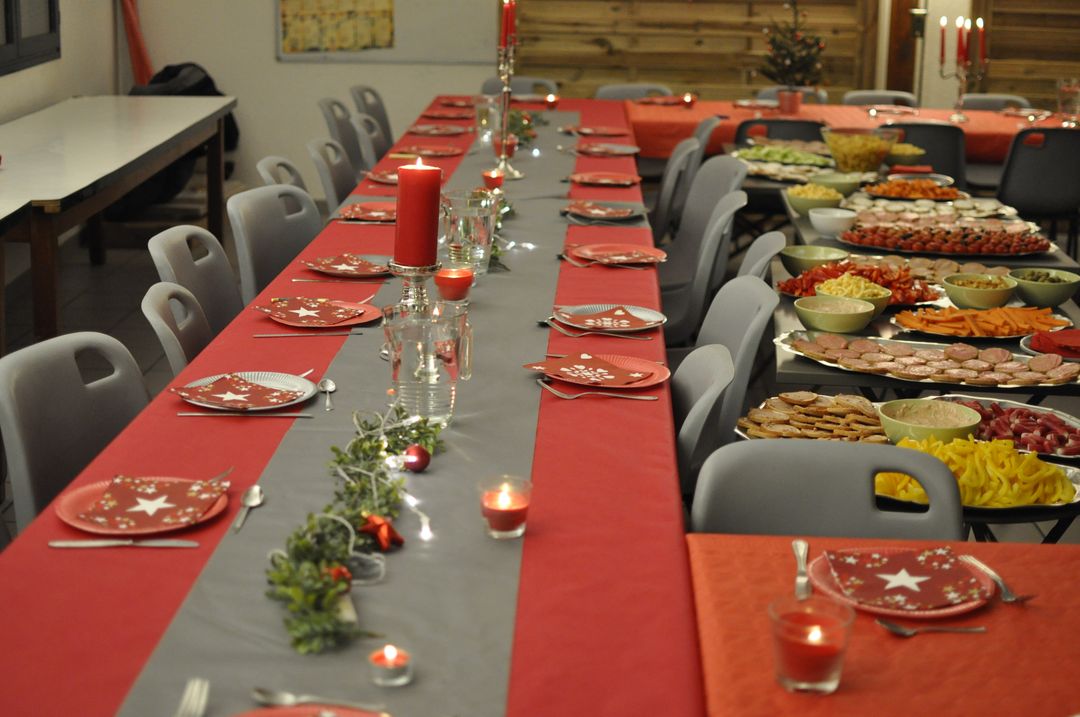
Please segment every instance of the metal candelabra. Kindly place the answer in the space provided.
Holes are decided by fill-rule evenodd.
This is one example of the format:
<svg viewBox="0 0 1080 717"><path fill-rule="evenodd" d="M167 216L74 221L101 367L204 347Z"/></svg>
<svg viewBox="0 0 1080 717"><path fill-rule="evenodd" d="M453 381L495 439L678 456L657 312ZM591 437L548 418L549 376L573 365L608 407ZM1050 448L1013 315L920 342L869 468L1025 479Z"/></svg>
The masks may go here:
<svg viewBox="0 0 1080 717"><path fill-rule="evenodd" d="M523 178L525 174L510 165L509 158L513 153L509 139L510 135L509 123L512 92L512 80L514 72L515 46L512 42L498 49L498 71L502 84L502 88L500 100L500 124L497 168L503 172L506 179L514 180Z"/></svg>
<svg viewBox="0 0 1080 717"><path fill-rule="evenodd" d="M391 261L389 267L391 274L402 279L402 290L400 304L421 308L430 304L430 299L427 288L427 280L435 274L440 267L439 263L421 267L401 265Z"/></svg>
<svg viewBox="0 0 1080 717"><path fill-rule="evenodd" d="M977 85L985 76L989 65L989 59L979 61L967 61L963 62L957 61L955 70L951 73L946 73L943 65L939 67L939 76L943 79L956 79L958 86L957 97L953 113L949 116L949 121L958 124L966 123L968 118L963 111L963 96L966 94L970 81Z"/></svg>

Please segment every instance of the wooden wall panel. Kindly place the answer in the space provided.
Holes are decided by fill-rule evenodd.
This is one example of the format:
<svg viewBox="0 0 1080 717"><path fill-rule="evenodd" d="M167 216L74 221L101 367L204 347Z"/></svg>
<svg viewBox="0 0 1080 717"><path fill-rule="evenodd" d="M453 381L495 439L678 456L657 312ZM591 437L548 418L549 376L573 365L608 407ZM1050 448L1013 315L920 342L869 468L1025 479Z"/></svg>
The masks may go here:
<svg viewBox="0 0 1080 717"><path fill-rule="evenodd" d="M991 63L987 76L979 87L979 91L1025 95L1035 106L1056 109L1056 79L1062 77L1080 77L1080 2L1076 0L973 0L973 14L987 19Z"/></svg>
<svg viewBox="0 0 1080 717"><path fill-rule="evenodd" d="M518 73L556 78L566 96L590 97L601 83L649 81L663 82L679 93L693 91L708 99L727 99L751 96L755 89L772 83L755 74L766 52L763 31L772 18L787 18L782 0L519 0L519 32L521 39ZM845 90L867 85L867 78L872 78L874 43L864 38L876 38L877 0L803 0L800 4L807 11L810 29L826 38L824 86L837 103Z"/></svg>

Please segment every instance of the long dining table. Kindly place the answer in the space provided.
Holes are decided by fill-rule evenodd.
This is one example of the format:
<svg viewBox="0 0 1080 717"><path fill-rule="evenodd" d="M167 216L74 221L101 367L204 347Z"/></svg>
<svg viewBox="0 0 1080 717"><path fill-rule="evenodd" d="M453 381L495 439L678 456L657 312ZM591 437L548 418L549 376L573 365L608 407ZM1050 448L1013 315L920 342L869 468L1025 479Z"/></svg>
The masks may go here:
<svg viewBox="0 0 1080 717"><path fill-rule="evenodd" d="M573 171L634 171L632 158L582 158L555 147L573 143L557 127L574 123L629 127L622 104L564 99L556 112L522 104L545 121L532 145L513 159L526 176L504 187L515 211L502 232L516 245L501 257L509 271L483 275L472 292L469 314L475 337L472 380L459 386L454 421L441 435L446 444L425 473L408 476L408 488L430 520L434 538L423 541L417 516L406 510L396 524L406 544L388 555L386 580L350 592L363 628L384 635L313 657L294 653L284 626L285 608L265 597L267 554L332 498L331 449L353 436L352 411L385 411L391 368L378 357L383 331L373 322L360 335L263 339L253 335L281 329L249 306L171 383L171 388L222 372L265 370L335 378L335 411L314 403L300 407L312 418L180 417L189 406L165 390L0 555L3 583L0 713L7 715L147 715L172 713L188 678L201 675L212 680L208 717L232 715L254 708L250 693L255 685L383 703L395 717L448 715L702 715L704 706L689 567L685 546L668 384L643 389L658 401L562 400L541 390L523 364L574 351L623 354L658 362L665 360L662 330L649 331L650 342L595 336L573 339L537 325L557 305L609 302L660 308L656 272L573 266L556 259L567 245L617 241L651 246L649 226L570 226L559 212L569 197L641 202L640 188L584 187L562 181ZM52 549L49 540L93 537L63 522L55 511L81 489L123 475L209 478L231 467L228 505L221 515L169 536L199 541L197 549ZM399 282L310 283L293 280L320 278L299 262L346 252L388 256L394 242L394 226L333 221L253 300L256 305L284 295L357 300L376 291L372 304L389 305L400 295ZM514 542L487 538L480 516L477 479L505 473L530 476L535 485L525 538ZM391 157L415 145L446 144L461 154L428 161L442 167L445 189L472 188L495 162L490 148L470 133L447 137L404 136L376 170L391 170L412 160ZM374 688L367 673L366 655L386 639L407 647L414 657L417 678L405 688ZM238 534L229 530L244 490L259 482L267 497ZM349 201L393 196L395 187L364 180ZM472 118L437 120L472 128ZM438 97L424 113L444 107Z"/></svg>
<svg viewBox="0 0 1080 717"><path fill-rule="evenodd" d="M634 130L643 158L667 158L680 140L691 136L700 121L711 116L719 116L722 123L714 130L707 147L707 154L723 153L725 144L732 144L739 124L748 119L794 119L818 121L832 127L870 128L889 123L936 121L947 122L954 110L935 108L920 108L910 113L898 114L883 111L871 117L867 107L858 106L804 103L795 115L782 115L776 109L742 106L730 101L697 101L692 107L672 106L626 101L627 113ZM1013 137L1023 128L1060 126L1060 119L1046 118L1031 122L1024 117L983 110L966 110L967 121L956 125L964 131L967 161L976 163L1001 164L1005 159Z"/></svg>

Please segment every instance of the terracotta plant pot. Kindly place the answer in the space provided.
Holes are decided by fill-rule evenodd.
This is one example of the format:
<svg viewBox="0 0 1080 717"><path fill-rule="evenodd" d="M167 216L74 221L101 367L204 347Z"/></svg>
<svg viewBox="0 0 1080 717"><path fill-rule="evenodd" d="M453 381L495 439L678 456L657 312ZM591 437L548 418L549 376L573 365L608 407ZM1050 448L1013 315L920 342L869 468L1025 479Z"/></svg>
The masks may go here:
<svg viewBox="0 0 1080 717"><path fill-rule="evenodd" d="M800 109L802 101L802 93L797 91L782 90L777 93L778 101L778 109L781 114L797 114Z"/></svg>

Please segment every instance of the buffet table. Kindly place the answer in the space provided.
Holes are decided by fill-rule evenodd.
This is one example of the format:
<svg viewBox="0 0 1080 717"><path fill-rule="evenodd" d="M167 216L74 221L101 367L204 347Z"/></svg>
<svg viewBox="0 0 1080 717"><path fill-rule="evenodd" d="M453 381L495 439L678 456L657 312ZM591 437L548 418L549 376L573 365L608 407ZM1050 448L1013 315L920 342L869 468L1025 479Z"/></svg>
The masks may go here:
<svg viewBox="0 0 1080 717"><path fill-rule="evenodd" d="M626 125L621 104L566 100L541 129L533 150L514 161L528 176L505 187L516 211L503 233L519 245L502 258L511 271L487 275L473 291L470 318L475 334L473 379L460 385L454 422L442 435L446 445L425 473L409 477L408 488L430 519L434 538L424 541L415 515L406 510L397 523L406 546L388 554L385 582L352 590L361 626L386 636L316 656L301 656L290 649L282 605L265 598L267 553L331 499L330 446L345 444L353 434L350 411L383 409L391 370L378 356L383 333L376 323L349 337L258 340L252 335L277 328L258 312L246 309L173 383L173 387L216 373L241 370L306 371L337 380L336 412L311 403L309 419L179 418L186 405L166 390L76 479L67 491L120 474L207 478L233 466L228 507L221 516L178 534L201 544L190 550L52 550L47 540L88 537L60 521L51 506L0 556L8 596L0 623L8 643L2 666L8 685L0 697L3 714L148 715L172 711L189 676L212 678L209 717L232 715L252 708L249 692L256 685L384 703L394 715L703 714L703 705L668 386L647 389L658 401L561 400L540 390L524 365L548 352L609 351L662 362L665 346L659 329L650 341L624 341L603 336L572 339L536 326L555 304L615 301L659 308L656 272L571 267L555 259L565 244L613 241L652 244L648 227L569 227L558 213L568 197L640 201L639 189L583 188L558 181L575 169L633 171L633 159L583 159L556 151L558 124ZM535 484L526 537L520 541L492 541L482 527L476 481L502 472L530 476ZM255 300L297 295L357 300L377 290L377 306L397 301L399 284L295 283L293 279L318 277L295 261ZM331 222L301 255L304 260L340 253L390 254L394 227ZM471 188L493 164L490 147L477 147L470 133L459 137L404 137L398 146L435 143L467 150L464 155L437 160L449 188ZM404 688L375 688L368 679L366 656L388 639L408 647L416 662L416 680ZM227 532L244 489L257 482L266 490L267 504L253 511L241 533ZM395 188L364 181L353 198L393 195ZM377 169L392 169L413 160L386 158Z"/></svg>
<svg viewBox="0 0 1080 717"><path fill-rule="evenodd" d="M986 634L928 634L906 639L891 635L874 623L874 616L858 609L838 691L828 696L786 693L775 684L770 628L766 608L773 600L792 593L794 568L790 538L780 536L687 535L692 571L709 715L864 715L953 714L958 715L1075 714L1080 707L1069 665L1075 664L1075 583L1066 578L1080 571L1080 547L1015 544L948 543L955 553L973 554L994 568L1016 592L1034 593L1037 597L1021 606L1002 604L997 595L975 611L936 620L894 619L908 627L939 624L987 627ZM826 550L893 546L914 548L942 546L923 542L810 538L810 561Z"/></svg>
<svg viewBox="0 0 1080 717"><path fill-rule="evenodd" d="M766 118L812 120L834 127L869 128L888 123L931 121L947 121L953 110L945 109L919 108L916 114L880 114L871 118L863 106L803 104L797 115L781 115L775 109L758 109L739 107L729 101L697 101L693 107L655 105L626 101L627 114L632 125L643 158L667 158L678 142L692 135L699 122L709 116L721 116L722 122L714 131L707 150L709 154L723 153L723 145L733 143L736 129L741 122L749 119ZM969 163L1001 164L1005 158L1014 135L1021 129L1033 126L1060 126L1060 120L1047 119L1031 124L1025 119L990 111L966 110L969 122L959 125L965 134L967 159Z"/></svg>

